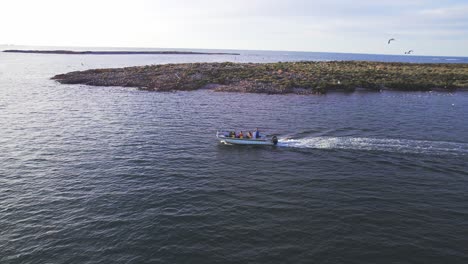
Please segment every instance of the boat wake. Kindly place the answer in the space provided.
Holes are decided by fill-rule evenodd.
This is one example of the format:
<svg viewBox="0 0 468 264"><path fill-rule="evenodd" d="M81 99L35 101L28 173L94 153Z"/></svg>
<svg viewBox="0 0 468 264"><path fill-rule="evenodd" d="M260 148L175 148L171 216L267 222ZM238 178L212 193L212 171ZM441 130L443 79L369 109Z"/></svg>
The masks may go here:
<svg viewBox="0 0 468 264"><path fill-rule="evenodd" d="M349 137L308 137L306 138L294 139L280 138L278 145L282 147L301 148L326 149L348 149L372 151L397 152L400 153L417 153L443 155L443 154L468 155L468 144L464 143L437 141L408 140L406 139L387 139L371 138Z"/></svg>

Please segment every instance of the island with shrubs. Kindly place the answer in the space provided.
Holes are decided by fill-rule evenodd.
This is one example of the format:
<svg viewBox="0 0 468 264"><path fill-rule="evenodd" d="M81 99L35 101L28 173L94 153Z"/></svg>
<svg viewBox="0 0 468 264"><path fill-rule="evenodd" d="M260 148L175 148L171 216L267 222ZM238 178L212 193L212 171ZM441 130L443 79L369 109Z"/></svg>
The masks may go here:
<svg viewBox="0 0 468 264"><path fill-rule="evenodd" d="M237 53L226 53L204 52L182 51L83 51L61 50L5 50L2 52L11 53L48 54L74 55L193 55L241 55Z"/></svg>
<svg viewBox="0 0 468 264"><path fill-rule="evenodd" d="M231 62L217 63L192 63L153 65L121 68L97 69L78 71L57 75L51 78L63 84L80 84L96 86L111 86L136 87L143 90L156 91L189 91L201 89L211 89L215 91L254 93L283 94L322 94L332 91L338 91L351 92L357 89L363 89L373 91L389 90L412 91L451 91L468 89L468 64L432 64L400 63L357 61L304 61L300 62L252 63L235 63Z"/></svg>

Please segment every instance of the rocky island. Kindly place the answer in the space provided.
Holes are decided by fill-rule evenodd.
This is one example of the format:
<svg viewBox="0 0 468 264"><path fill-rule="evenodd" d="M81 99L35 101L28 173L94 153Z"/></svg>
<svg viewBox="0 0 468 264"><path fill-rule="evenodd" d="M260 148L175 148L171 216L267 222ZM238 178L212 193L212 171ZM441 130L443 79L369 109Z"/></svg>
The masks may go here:
<svg viewBox="0 0 468 264"><path fill-rule="evenodd" d="M181 51L82 51L60 50L5 50L2 52L11 53L22 53L45 54L51 54L74 55L192 55L190 54L197 55L241 55L237 53L213 53L203 52Z"/></svg>
<svg viewBox="0 0 468 264"><path fill-rule="evenodd" d="M170 91L206 89L212 89L216 91L281 94L321 94L331 91L345 91L349 92L359 89L378 91L385 89L407 91L429 91L434 90L451 91L468 88L468 64L430 64L392 63L357 61L337 61L317 62L306 61L302 62L252 63L191 63L158 65L78 71L57 75L51 78L63 84L80 84L96 86L112 86L135 87L145 90L156 91Z"/></svg>

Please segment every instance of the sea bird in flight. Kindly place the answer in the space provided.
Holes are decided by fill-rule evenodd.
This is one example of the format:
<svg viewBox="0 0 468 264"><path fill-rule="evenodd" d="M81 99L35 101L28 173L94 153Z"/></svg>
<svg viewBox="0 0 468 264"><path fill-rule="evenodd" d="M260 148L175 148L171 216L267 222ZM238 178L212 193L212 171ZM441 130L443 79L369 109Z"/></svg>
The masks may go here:
<svg viewBox="0 0 468 264"><path fill-rule="evenodd" d="M394 40L396 39L392 38L388 40L388 44L392 43L390 42L392 41L396 41Z"/></svg>
<svg viewBox="0 0 468 264"><path fill-rule="evenodd" d="M412 50L410 50L404 53L405 54L410 54L414 51Z"/></svg>

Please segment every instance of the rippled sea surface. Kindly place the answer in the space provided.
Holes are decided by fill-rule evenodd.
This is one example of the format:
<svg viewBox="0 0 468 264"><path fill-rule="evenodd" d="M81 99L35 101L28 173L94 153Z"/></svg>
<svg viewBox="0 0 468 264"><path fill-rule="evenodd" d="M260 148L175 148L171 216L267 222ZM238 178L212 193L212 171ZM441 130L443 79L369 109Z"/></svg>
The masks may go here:
<svg viewBox="0 0 468 264"><path fill-rule="evenodd" d="M466 58L407 57L345 54L264 52L248 51L239 56L161 55L106 56L10 54L0 53L0 263L434 263L468 263L468 93L388 92L333 93L321 96L275 95L220 93L208 91L161 93L140 91L136 89L61 85L49 79L55 74L92 68L203 61L266 61L356 59L422 62L467 62ZM278 147L245 147L221 145L215 139L216 128L255 129L280 135Z"/></svg>

